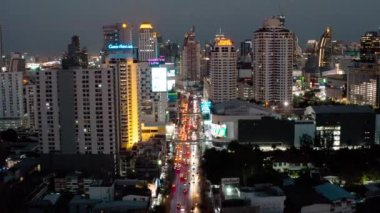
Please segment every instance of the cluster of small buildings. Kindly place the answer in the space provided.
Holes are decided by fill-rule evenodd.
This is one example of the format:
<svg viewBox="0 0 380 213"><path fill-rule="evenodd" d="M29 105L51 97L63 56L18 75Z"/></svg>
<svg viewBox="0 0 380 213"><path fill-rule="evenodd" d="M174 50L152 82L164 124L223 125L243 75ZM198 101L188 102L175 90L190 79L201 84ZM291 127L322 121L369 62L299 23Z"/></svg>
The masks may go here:
<svg viewBox="0 0 380 213"><path fill-rule="evenodd" d="M267 213L296 213L294 212L304 213L321 212L319 213L346 212L356 212L356 204L358 201L355 196L339 186L325 181L319 181L314 184L304 184L296 183L284 184L281 188L270 184L257 184L252 187L240 187L237 178L223 178L219 187L212 193L210 193L213 200L214 206L217 212L244 212ZM237 180L231 182L233 179Z"/></svg>

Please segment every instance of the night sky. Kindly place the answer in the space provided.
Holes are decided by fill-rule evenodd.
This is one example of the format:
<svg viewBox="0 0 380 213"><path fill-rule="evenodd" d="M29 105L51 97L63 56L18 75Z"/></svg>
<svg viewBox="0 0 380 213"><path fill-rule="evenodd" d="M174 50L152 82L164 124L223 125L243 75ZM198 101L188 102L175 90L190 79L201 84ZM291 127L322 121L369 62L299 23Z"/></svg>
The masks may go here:
<svg viewBox="0 0 380 213"><path fill-rule="evenodd" d="M211 40L220 27L225 34L233 39L236 43L252 37L252 32L257 29L265 18L282 13L286 15L286 26L295 32L299 38L302 47L307 39L318 39L327 25L333 26L334 39L358 41L360 35L369 30L377 30L380 24L380 0L374 0L224 0L0 0L0 22L3 26L4 48L5 52L14 51L29 52L35 54L46 55L50 54L59 55L65 50L71 36L77 33L81 38L81 44L87 46L91 53L97 52L101 48L102 38L101 27L105 24L110 24L123 21L137 25L143 21L151 21L164 38L182 43L184 33L194 24L196 28L197 36L202 43Z"/></svg>

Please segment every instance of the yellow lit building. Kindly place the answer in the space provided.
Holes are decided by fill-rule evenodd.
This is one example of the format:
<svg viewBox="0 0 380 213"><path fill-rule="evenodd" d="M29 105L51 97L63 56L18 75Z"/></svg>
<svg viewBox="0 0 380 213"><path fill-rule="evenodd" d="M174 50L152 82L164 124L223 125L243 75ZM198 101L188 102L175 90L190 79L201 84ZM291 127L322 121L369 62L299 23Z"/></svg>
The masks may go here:
<svg viewBox="0 0 380 213"><path fill-rule="evenodd" d="M130 150L134 145L140 141L140 127L139 104L139 91L138 70L137 68L138 64L134 62L132 58L126 59L110 59L109 66L114 68L116 72L116 79L118 79L117 86L119 89L118 102L117 106L119 109L118 111L120 119L119 120L117 132L119 132L120 149Z"/></svg>

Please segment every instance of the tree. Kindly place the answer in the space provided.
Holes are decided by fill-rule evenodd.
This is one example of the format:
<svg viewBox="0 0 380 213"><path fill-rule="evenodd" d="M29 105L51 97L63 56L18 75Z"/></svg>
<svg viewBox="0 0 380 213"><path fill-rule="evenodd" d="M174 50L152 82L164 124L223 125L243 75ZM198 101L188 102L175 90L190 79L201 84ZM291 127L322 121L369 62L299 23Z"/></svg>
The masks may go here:
<svg viewBox="0 0 380 213"><path fill-rule="evenodd" d="M0 132L0 136L2 140L10 142L14 142L17 141L18 136L16 131L12 129L10 129Z"/></svg>
<svg viewBox="0 0 380 213"><path fill-rule="evenodd" d="M313 140L311 136L306 134L303 134L300 138L300 148L304 150L308 150L312 149L313 145Z"/></svg>

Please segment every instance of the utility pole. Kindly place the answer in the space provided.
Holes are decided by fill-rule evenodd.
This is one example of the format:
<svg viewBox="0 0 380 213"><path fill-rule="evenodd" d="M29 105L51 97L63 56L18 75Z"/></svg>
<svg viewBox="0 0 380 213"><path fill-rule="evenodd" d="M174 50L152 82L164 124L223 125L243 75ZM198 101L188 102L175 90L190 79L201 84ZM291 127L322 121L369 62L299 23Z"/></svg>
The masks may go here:
<svg viewBox="0 0 380 213"><path fill-rule="evenodd" d="M3 65L3 43L2 30L2 26L0 23L0 70L1 72L1 68Z"/></svg>

